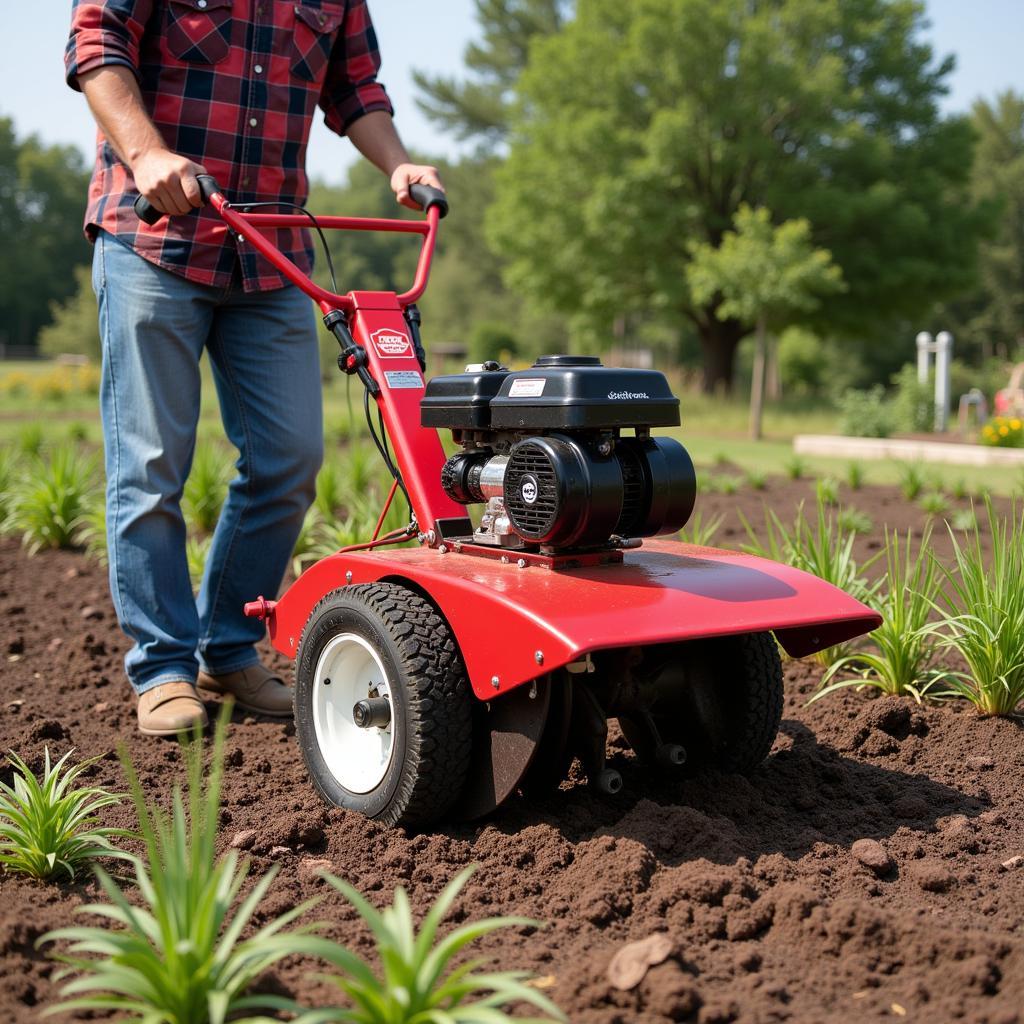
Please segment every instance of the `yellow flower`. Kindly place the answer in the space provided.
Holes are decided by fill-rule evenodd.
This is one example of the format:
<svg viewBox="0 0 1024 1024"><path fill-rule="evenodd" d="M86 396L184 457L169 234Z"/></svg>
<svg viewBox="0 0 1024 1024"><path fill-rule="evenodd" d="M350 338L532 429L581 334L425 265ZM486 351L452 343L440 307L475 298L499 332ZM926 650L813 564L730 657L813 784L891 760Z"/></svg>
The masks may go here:
<svg viewBox="0 0 1024 1024"><path fill-rule="evenodd" d="M1011 428L1015 431L1021 430L1022 426L1022 420L1014 418L1010 423Z"/></svg>
<svg viewBox="0 0 1024 1024"><path fill-rule="evenodd" d="M1006 425L1002 425L999 429L1000 436L1006 437L1009 433L1009 429Z"/></svg>

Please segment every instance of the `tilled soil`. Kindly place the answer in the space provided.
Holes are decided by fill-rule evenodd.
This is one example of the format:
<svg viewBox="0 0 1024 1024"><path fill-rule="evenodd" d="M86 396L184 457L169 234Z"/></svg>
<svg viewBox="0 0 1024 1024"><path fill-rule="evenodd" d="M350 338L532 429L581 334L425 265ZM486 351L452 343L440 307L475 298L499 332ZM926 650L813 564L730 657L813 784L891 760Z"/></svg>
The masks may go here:
<svg viewBox="0 0 1024 1024"><path fill-rule="evenodd" d="M770 757L750 778L707 773L684 779L641 768L614 729L609 757L626 781L621 795L599 799L576 778L545 802L515 801L486 823L449 825L416 837L322 805L308 784L290 724L236 714L229 736L222 841L248 849L257 871L278 863L282 870L257 918L260 922L315 893L326 897L314 916L328 922L327 932L366 956L372 948L367 930L315 873L325 866L384 904L397 884L406 886L419 914L463 865L479 865L452 914L454 921L512 912L549 922L543 930L523 928L492 936L481 948L504 966L530 970L574 1022L842 1022L891 1018L1007 1024L1024 1020L1024 866L1001 866L1024 852L1024 731L1015 721L980 718L963 704L928 707L851 691L805 707L821 675L813 663L788 662L784 724ZM125 645L110 608L103 571L78 554L61 552L26 558L14 542L0 543L0 657L0 742L39 767L44 749L102 757L90 780L120 791L124 784L113 748L125 742L149 790L168 793L181 764L175 743L142 738L134 729L134 703L120 668ZM98 898L95 883L39 884L0 874L0 1020L31 1021L55 998L54 967L33 945L46 930L69 923L75 906ZM730 510L720 541L736 542L736 507L758 523L762 498L786 518L809 485L774 482L767 492L705 498L706 512ZM623 944L665 932L672 952L631 990L609 984L608 964ZM854 500L877 521L919 530L924 516L889 489L872 489ZM262 985L316 1003L329 993L306 976L310 963L283 963ZM126 806L109 812L108 823L131 827L133 815ZM865 553L880 543L878 533L859 543ZM937 532L939 555L949 554L948 540Z"/></svg>

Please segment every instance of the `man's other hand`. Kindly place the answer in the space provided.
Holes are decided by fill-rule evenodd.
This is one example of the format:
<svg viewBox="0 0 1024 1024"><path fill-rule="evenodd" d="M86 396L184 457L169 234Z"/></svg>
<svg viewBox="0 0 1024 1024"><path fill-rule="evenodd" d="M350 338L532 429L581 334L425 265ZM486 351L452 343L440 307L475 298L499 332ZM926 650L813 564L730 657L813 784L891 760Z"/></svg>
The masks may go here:
<svg viewBox="0 0 1024 1024"><path fill-rule="evenodd" d="M411 209L418 210L422 208L412 200L409 191L410 185L419 184L428 186L445 191L437 169L432 166L403 163L398 166L392 174L390 183L399 203Z"/></svg>
<svg viewBox="0 0 1024 1024"><path fill-rule="evenodd" d="M181 215L203 205L202 195L196 176L205 173L205 167L166 149L152 149L133 161L132 170L136 186L141 194L157 209L168 215Z"/></svg>

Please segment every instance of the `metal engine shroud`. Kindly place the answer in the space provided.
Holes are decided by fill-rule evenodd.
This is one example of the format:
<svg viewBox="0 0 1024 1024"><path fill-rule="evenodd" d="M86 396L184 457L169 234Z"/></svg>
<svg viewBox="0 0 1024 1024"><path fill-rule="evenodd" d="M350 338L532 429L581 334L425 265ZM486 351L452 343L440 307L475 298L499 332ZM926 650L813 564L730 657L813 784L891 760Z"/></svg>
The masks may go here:
<svg viewBox="0 0 1024 1024"><path fill-rule="evenodd" d="M555 552L620 546L630 539L677 532L690 519L697 485L693 464L684 447L672 438L650 436L651 428L679 425L679 403L661 372L603 367L595 356L542 356L530 370L512 372L493 363L468 368L466 373L435 378L428 383L421 408L422 426L449 429L462 450L444 464L441 483L447 496L462 504L487 503L480 524L471 539L477 543Z"/></svg>

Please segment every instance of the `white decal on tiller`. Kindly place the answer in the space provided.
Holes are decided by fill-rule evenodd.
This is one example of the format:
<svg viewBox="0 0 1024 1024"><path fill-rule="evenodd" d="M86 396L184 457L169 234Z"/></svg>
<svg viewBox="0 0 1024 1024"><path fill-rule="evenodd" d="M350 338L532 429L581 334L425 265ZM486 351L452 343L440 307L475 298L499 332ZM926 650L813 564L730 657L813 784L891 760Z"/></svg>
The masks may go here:
<svg viewBox="0 0 1024 1024"><path fill-rule="evenodd" d="M395 358L408 355L411 348L411 343L407 335L399 331L391 329L382 329L372 333L371 337L379 355L384 358Z"/></svg>
<svg viewBox="0 0 1024 1024"><path fill-rule="evenodd" d="M545 378L519 378L512 382L509 392L509 397L539 397L543 395L546 382Z"/></svg>

